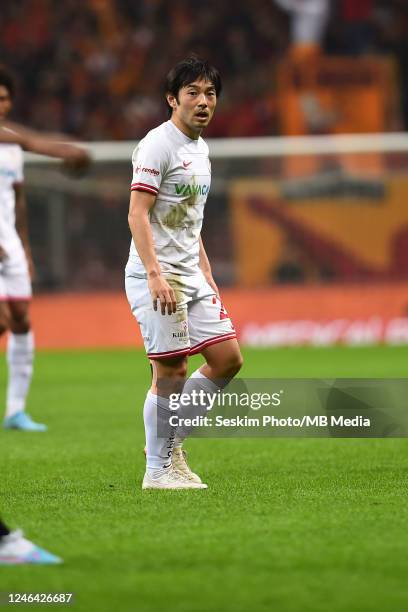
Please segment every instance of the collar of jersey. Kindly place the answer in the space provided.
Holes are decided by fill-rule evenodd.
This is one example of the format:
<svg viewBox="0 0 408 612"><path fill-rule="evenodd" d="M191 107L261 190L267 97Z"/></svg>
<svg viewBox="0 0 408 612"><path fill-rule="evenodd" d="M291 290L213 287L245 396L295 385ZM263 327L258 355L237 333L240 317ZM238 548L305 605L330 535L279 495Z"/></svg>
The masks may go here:
<svg viewBox="0 0 408 612"><path fill-rule="evenodd" d="M197 139L193 139L189 137L177 127L171 119L169 119L167 123L171 125L171 128L175 130L177 134L178 134L183 138L185 142L190 143L198 143L200 139L200 137Z"/></svg>

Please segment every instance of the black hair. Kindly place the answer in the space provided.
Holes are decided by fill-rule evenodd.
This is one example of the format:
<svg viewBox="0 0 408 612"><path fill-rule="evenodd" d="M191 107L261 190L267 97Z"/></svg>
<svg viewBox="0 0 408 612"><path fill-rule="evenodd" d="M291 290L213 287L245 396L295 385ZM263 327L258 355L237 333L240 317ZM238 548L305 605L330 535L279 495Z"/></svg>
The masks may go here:
<svg viewBox="0 0 408 612"><path fill-rule="evenodd" d="M215 89L217 97L220 95L222 88L221 78L219 72L215 67L211 65L205 60L200 58L194 54L192 54L178 63L171 69L166 78L165 89L165 94L172 94L178 102L178 94L180 89L197 80L203 79L212 83ZM172 110L166 99L169 114L171 117Z"/></svg>
<svg viewBox="0 0 408 612"><path fill-rule="evenodd" d="M14 78L10 72L3 66L0 65L0 86L2 86L6 88L11 98L13 98L15 94L15 85Z"/></svg>

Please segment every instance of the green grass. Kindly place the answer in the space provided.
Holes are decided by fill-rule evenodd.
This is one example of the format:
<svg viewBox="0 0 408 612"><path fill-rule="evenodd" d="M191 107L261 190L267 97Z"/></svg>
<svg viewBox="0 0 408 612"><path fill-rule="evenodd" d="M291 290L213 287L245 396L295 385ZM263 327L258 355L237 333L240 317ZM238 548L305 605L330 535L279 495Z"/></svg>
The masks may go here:
<svg viewBox="0 0 408 612"><path fill-rule="evenodd" d="M140 491L144 467L142 451L144 441L141 412L148 378L148 366L142 352L120 351L113 352L39 353L30 400L31 413L51 426L47 434L0 433L1 462L0 509L12 526L22 525L28 535L66 560L62 567L17 567L0 569L0 591L37 592L75 592L74 610L91 612L176 610L180 612L275 612L403 611L407 610L408 538L408 442L403 439L193 439L188 444L192 465L209 483L209 490L184 492ZM244 377L406 377L408 348L365 348L247 350Z"/></svg>

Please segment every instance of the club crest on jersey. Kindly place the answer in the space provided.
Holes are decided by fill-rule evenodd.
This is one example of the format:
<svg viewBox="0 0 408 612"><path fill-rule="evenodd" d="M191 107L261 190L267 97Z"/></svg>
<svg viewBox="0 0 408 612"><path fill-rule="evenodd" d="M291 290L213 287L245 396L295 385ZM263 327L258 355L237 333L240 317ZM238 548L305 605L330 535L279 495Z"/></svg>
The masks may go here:
<svg viewBox="0 0 408 612"><path fill-rule="evenodd" d="M187 184L182 183L180 184L175 184L175 190L177 195L188 196L194 196L201 195L205 196L208 195L210 189L209 185Z"/></svg>

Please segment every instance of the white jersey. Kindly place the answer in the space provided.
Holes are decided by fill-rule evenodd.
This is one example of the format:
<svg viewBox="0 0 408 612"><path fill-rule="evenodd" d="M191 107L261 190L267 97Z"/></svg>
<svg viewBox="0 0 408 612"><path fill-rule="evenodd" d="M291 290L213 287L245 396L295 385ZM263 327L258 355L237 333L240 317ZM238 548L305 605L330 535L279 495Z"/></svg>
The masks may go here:
<svg viewBox="0 0 408 612"><path fill-rule="evenodd" d="M19 145L9 144L0 144L0 245L6 252L9 255L16 252L23 251L22 245L15 226L15 198L14 185L23 182L23 152Z"/></svg>
<svg viewBox="0 0 408 612"><path fill-rule="evenodd" d="M132 157L133 169L132 190L146 191L157 196L156 201L149 214L155 250L162 272L186 275L196 274L199 270L199 240L202 224L205 203L209 192L211 179L211 169L208 153L208 146L201 137L196 140L191 139L178 129L170 119L149 132L136 148ZM131 275L146 277L146 272L132 239L126 272Z"/></svg>

